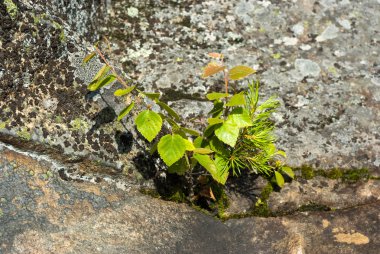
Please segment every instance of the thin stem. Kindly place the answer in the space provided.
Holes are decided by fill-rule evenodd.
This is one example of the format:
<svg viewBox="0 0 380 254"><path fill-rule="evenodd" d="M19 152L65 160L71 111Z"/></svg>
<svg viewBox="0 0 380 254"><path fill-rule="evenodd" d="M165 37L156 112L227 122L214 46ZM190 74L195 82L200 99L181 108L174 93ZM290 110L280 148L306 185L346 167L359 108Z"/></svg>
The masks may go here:
<svg viewBox="0 0 380 254"><path fill-rule="evenodd" d="M126 82L119 76L114 68L105 57L98 47L95 46L95 49L97 53L105 63L107 65L111 68L112 73L116 76L117 80L125 87L128 88L128 86Z"/></svg>

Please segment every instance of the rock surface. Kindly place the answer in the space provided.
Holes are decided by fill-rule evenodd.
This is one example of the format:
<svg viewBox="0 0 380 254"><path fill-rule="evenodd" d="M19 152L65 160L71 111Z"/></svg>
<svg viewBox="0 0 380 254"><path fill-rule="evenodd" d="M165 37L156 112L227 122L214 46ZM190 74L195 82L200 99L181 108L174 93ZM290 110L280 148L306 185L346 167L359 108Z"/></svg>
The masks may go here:
<svg viewBox="0 0 380 254"><path fill-rule="evenodd" d="M0 253L169 253L324 253L359 253L376 254L380 248L379 213L380 205L379 201L362 206L330 212L322 212L302 213L285 217L233 219L223 222L194 210L186 205L168 202L139 194L133 187L128 191L119 189L114 185L103 181L97 184L88 182L69 182L59 178L48 161L34 159L25 154L0 146L0 236Z"/></svg>
<svg viewBox="0 0 380 254"><path fill-rule="evenodd" d="M0 3L0 130L0 253L254 253L377 253L380 246L379 212L380 141L379 124L380 120L379 31L380 2L374 0L360 1L311 0L287 1L84 1L51 1L5 0ZM135 141L138 135L131 125L132 117L121 123L114 120L126 102L114 98L112 94L116 87L97 93L87 93L86 86L100 66L100 62L93 59L88 67L81 64L91 40L98 37L98 32L110 34L116 62L121 61L125 71L138 80L145 90L163 91L165 99L185 117L187 122L199 113L204 114L210 109L210 103L202 99L207 91L221 90L219 79L200 80L200 68L207 63L206 52L223 51L231 65L244 64L255 67L263 84L263 97L277 92L283 107L274 117L278 127L279 147L287 151L289 165L296 167L306 164L316 169L339 168L356 169L367 167L370 175L354 183L318 176L307 180L301 177L285 186L281 192L272 192L266 201L271 213L284 216L264 218L253 217L222 222L182 204L167 202L139 193L139 189L153 190L154 162L142 152L147 144ZM225 213L229 216L248 216L268 183L260 181L244 187L250 196L243 196L231 187L228 193L231 202ZM301 212L307 210L331 210L325 211Z"/></svg>
<svg viewBox="0 0 380 254"><path fill-rule="evenodd" d="M245 64L257 68L257 76L262 82L262 95L278 94L283 107L276 116L278 143L288 154L288 162L291 166L299 167L305 164L320 168L370 168L373 174L379 175L380 132L379 53L380 4L378 0L354 1L317 1L313 0L283 1L247 1L243 0L225 1L157 1L151 2L122 0L112 2L113 16L104 28L105 32L114 44L115 52L123 63L124 69L143 84L147 90L173 94L166 99L180 105L182 99L191 95L194 99L203 98L206 92L221 90L222 78L201 80L201 69L209 61L205 53L217 51L225 54L229 65ZM127 8L136 8L139 14L131 17L128 13ZM246 82L241 82L241 87L245 86ZM185 99L181 105L187 105Z"/></svg>

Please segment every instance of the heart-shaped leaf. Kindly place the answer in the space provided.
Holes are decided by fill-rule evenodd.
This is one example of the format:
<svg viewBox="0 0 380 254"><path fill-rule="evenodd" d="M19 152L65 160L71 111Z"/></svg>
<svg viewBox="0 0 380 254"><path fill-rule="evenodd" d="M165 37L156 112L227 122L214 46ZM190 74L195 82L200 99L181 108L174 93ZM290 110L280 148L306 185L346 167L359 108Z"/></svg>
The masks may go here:
<svg viewBox="0 0 380 254"><path fill-rule="evenodd" d="M239 128L238 126L234 124L229 122L224 122L220 127L215 130L215 135L223 142L233 147L235 146L238 138L240 129Z"/></svg>
<svg viewBox="0 0 380 254"><path fill-rule="evenodd" d="M283 187L285 182L283 177L280 172L275 171L275 181L277 185L281 188Z"/></svg>
<svg viewBox="0 0 380 254"><path fill-rule="evenodd" d="M150 142L155 138L161 129L162 125L162 119L159 114L153 111L149 110L145 110L141 112L140 112L138 116L136 117L135 121L138 131Z"/></svg>
<svg viewBox="0 0 380 254"><path fill-rule="evenodd" d="M245 97L244 93L238 93L240 94L236 94L233 96L231 98L226 105L226 106L230 106L230 107L234 106L238 106L245 105L246 104Z"/></svg>
<svg viewBox="0 0 380 254"><path fill-rule="evenodd" d="M204 68L202 77L205 78L215 74L222 71L226 68L225 66L215 62L211 62Z"/></svg>
<svg viewBox="0 0 380 254"><path fill-rule="evenodd" d="M168 135L163 136L160 140L158 144L158 152L160 156L167 166L170 166L180 159L184 155L186 150L186 146L185 139L183 139L180 135L176 134L170 135L172 134L168 134Z"/></svg>
<svg viewBox="0 0 380 254"><path fill-rule="evenodd" d="M247 66L240 65L240 66L233 67L229 72L229 78L232 80L238 80L246 77L256 72L255 71L255 70Z"/></svg>

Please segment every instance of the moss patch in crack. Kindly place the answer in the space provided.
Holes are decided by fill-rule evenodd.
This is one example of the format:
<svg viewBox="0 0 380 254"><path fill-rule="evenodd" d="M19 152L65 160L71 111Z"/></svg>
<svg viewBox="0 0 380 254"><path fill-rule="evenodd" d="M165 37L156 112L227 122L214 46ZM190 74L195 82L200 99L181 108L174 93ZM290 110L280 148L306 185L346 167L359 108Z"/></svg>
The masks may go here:
<svg viewBox="0 0 380 254"><path fill-rule="evenodd" d="M4 122L0 122L0 130L5 129L7 125L10 121L8 120Z"/></svg>
<svg viewBox="0 0 380 254"><path fill-rule="evenodd" d="M8 13L13 20L17 17L18 11L17 5L11 0L4 0L4 5L5 3L7 13Z"/></svg>
<svg viewBox="0 0 380 254"><path fill-rule="evenodd" d="M325 205L318 204L312 203L304 205L303 205L297 209L297 212L301 212L314 211L329 211L333 210L329 207Z"/></svg>
<svg viewBox="0 0 380 254"><path fill-rule="evenodd" d="M320 176L331 179L340 179L345 182L354 183L360 180L367 180L371 178L370 174L368 169L364 168L360 169L343 169L335 168L327 170L320 170L314 169L309 166L303 166L299 168L295 168L294 171L300 171L301 173L301 178L308 180L313 178L316 176Z"/></svg>

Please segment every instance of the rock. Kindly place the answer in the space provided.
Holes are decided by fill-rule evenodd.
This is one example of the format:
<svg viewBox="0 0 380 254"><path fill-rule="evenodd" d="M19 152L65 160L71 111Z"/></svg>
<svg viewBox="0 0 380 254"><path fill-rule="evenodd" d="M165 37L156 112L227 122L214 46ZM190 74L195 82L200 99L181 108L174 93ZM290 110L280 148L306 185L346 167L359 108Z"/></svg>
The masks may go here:
<svg viewBox="0 0 380 254"><path fill-rule="evenodd" d="M318 64L310 60L306 59L296 59L295 62L295 67L298 72L304 77L310 76L313 77L318 77L320 73L321 70Z"/></svg>
<svg viewBox="0 0 380 254"><path fill-rule="evenodd" d="M329 25L316 39L317 42L322 42L328 40L334 39L338 36L339 30L335 25Z"/></svg>
<svg viewBox="0 0 380 254"><path fill-rule="evenodd" d="M299 36L303 34L304 32L304 27L302 23L298 23L294 25L294 27L293 25L291 29L295 36Z"/></svg>
<svg viewBox="0 0 380 254"><path fill-rule="evenodd" d="M193 209L184 204L164 201L140 194L133 187L127 191L118 188L116 184L103 181L96 183L67 181L59 177L46 160L34 159L26 153L15 152L3 146L0 149L0 234L0 253L142 253L291 253L376 253L380 247L378 225L380 223L378 213L380 206L379 202L331 212L316 212L300 213L281 217L232 219L222 222Z"/></svg>
<svg viewBox="0 0 380 254"><path fill-rule="evenodd" d="M376 180L371 180L367 181L363 180L353 184L346 183L341 180L327 179L323 177L316 177L306 181L294 181L285 185L281 192L276 192L272 193L268 201L268 204L271 211L275 213L289 213L301 209L327 209L344 209L361 205L375 202L380 200L380 181Z"/></svg>

